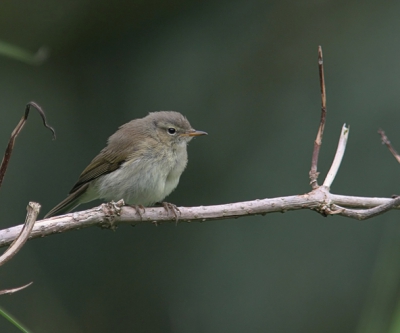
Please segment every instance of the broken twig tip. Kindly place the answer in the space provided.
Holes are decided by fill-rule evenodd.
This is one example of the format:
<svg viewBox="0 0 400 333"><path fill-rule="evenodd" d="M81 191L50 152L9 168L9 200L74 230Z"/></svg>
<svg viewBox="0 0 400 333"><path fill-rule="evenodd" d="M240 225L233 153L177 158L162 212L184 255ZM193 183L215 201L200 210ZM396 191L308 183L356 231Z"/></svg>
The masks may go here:
<svg viewBox="0 0 400 333"><path fill-rule="evenodd" d="M336 153L334 159L334 160L329 171L323 184L324 187L330 188L334 179L335 179L337 173L341 164L344 155L349 133L349 128L347 128L345 123L342 128Z"/></svg>
<svg viewBox="0 0 400 333"><path fill-rule="evenodd" d="M8 294L12 294L16 292L26 288L33 284L33 281L23 286L11 289L2 290L0 291L0 295Z"/></svg>
<svg viewBox="0 0 400 333"><path fill-rule="evenodd" d="M382 129L379 129L378 131L379 135L380 133L381 139L382 144L386 145L389 150L399 163L400 163L400 156L393 146L392 145L385 133Z"/></svg>
<svg viewBox="0 0 400 333"><path fill-rule="evenodd" d="M318 48L318 59L319 65L322 65L323 63L323 57L322 48L320 45Z"/></svg>

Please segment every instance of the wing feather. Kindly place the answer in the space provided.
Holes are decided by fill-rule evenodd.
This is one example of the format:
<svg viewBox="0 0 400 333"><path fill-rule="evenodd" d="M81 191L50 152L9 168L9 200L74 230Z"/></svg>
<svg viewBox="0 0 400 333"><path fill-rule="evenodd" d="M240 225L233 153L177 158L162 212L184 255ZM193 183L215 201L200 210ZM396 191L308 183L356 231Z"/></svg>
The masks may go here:
<svg viewBox="0 0 400 333"><path fill-rule="evenodd" d="M146 142L145 138L149 139L147 133L142 131L142 127L132 126L131 124L141 121L141 119L122 125L119 131L118 131L109 138L107 147L102 150L92 161L81 174L77 182L71 190L70 194L78 190L82 186L99 177L117 170L126 160L134 158L140 154L139 152L146 146L154 142L153 138ZM122 127L126 130L121 131Z"/></svg>
<svg viewBox="0 0 400 333"><path fill-rule="evenodd" d="M76 191L82 186L101 176L109 173L118 169L126 160L126 156L117 155L115 151L114 154L108 154L108 156L104 156L103 154L100 154L96 157L93 160L85 170L81 174L77 182L71 190L70 194Z"/></svg>

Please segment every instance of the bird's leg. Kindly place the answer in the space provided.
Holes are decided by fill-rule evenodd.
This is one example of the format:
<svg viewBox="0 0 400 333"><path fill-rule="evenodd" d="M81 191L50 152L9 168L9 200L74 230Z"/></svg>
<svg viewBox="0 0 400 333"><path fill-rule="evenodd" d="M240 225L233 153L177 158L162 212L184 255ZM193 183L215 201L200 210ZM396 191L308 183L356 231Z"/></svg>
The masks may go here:
<svg viewBox="0 0 400 333"><path fill-rule="evenodd" d="M178 207L175 205L171 203L165 202L158 202L155 204L161 205L166 210L168 214L172 213L174 215L176 222L177 223L179 219L178 214L179 212L179 216L181 213Z"/></svg>
<svg viewBox="0 0 400 333"><path fill-rule="evenodd" d="M140 219L143 220L143 218L142 214L146 213L144 212L146 211L144 206L142 205L128 205L131 207L134 209L135 209L137 215L139 215ZM143 212L139 211L142 210Z"/></svg>

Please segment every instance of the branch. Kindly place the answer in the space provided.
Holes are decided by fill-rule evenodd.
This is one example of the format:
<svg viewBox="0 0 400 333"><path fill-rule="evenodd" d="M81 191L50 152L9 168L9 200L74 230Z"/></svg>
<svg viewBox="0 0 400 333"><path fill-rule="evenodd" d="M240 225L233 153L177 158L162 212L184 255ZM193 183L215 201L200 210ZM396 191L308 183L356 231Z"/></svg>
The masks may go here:
<svg viewBox="0 0 400 333"><path fill-rule="evenodd" d="M190 207L179 207L180 213L178 223L187 222L201 222L258 215L304 209L314 210L325 216L338 214L337 210L346 208L346 212L340 212L340 215L360 220L367 218L369 213L366 209L364 214L351 214L350 207L371 208L378 207L382 205L390 205L389 209L400 209L400 201L396 198L374 198L346 196L331 194L327 188L322 186L317 189L305 194L240 202L221 205ZM136 210L129 206L123 206L123 200L116 203L109 203L87 210L54 217L36 222L36 223L28 239L33 239L94 226L115 230L119 224L136 225L142 223L150 223L156 225L167 222L176 223L176 218L162 207L147 207L140 217ZM22 226L17 226L6 229L0 230L0 248L9 245L21 231ZM371 217L377 215L373 210Z"/></svg>

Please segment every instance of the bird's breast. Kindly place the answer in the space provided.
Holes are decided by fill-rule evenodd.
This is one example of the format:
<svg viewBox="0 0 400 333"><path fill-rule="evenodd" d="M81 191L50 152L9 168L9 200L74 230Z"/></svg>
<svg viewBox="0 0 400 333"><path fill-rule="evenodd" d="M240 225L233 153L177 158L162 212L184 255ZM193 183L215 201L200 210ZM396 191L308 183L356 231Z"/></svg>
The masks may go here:
<svg viewBox="0 0 400 333"><path fill-rule="evenodd" d="M99 194L99 197L108 201L124 199L127 204L148 206L161 201L175 189L179 182L180 177L186 166L187 162L187 156L186 145L179 146L174 149L166 149L161 153L154 154L154 151L131 159L122 164L120 168L108 174L98 178L93 185Z"/></svg>
<svg viewBox="0 0 400 333"><path fill-rule="evenodd" d="M165 196L169 195L177 186L179 182L180 177L186 167L187 163L187 154L186 143L183 148L179 147L175 150L171 156L171 160L173 162L169 171L166 178L164 190L166 194Z"/></svg>

